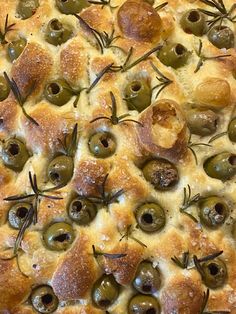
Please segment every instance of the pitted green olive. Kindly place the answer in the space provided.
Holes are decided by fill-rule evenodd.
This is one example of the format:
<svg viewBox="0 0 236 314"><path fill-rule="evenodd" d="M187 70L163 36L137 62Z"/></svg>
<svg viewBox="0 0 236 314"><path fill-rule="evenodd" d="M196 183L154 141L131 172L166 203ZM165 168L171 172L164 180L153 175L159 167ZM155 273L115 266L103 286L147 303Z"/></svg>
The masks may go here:
<svg viewBox="0 0 236 314"><path fill-rule="evenodd" d="M50 20L47 26L46 32L45 34L45 38L47 42L55 46L61 45L62 44L72 37L72 31L69 26L63 24L57 19L53 19L51 20Z"/></svg>
<svg viewBox="0 0 236 314"><path fill-rule="evenodd" d="M31 302L33 307L37 312L42 313L48 313L46 314L53 313L57 309L59 302L59 301L53 290L50 286L46 285L42 285L35 288L33 290L30 297Z"/></svg>
<svg viewBox="0 0 236 314"><path fill-rule="evenodd" d="M125 98L127 102L128 108L130 110L136 110L140 112L147 108L151 103L151 98L152 94L151 89L147 81L143 80L134 80L136 81L132 81L126 86L125 91Z"/></svg>
<svg viewBox="0 0 236 314"><path fill-rule="evenodd" d="M83 9L89 6L89 2L88 2L85 0L56 0L56 3L57 7L61 13L67 14L71 14L80 13L82 10Z"/></svg>
<svg viewBox="0 0 236 314"><path fill-rule="evenodd" d="M12 62L15 60L20 56L24 49L27 43L26 39L22 38L20 38L8 44L7 50L8 54L9 57Z"/></svg>
<svg viewBox="0 0 236 314"><path fill-rule="evenodd" d="M196 9L191 9L183 14L182 18L181 16L180 24L182 28L185 32L189 34L193 34L196 36L202 36L207 30L207 24L205 16L202 12Z"/></svg>
<svg viewBox="0 0 236 314"><path fill-rule="evenodd" d="M194 134L201 136L208 136L216 132L218 121L218 115L211 110L210 110L189 109L186 113L186 117L187 123L191 133Z"/></svg>
<svg viewBox="0 0 236 314"><path fill-rule="evenodd" d="M66 185L71 179L73 175L74 167L74 165L73 158L69 156L65 155L61 155L56 157L50 162L50 163L47 171L49 180L54 184L57 185Z"/></svg>
<svg viewBox="0 0 236 314"><path fill-rule="evenodd" d="M233 118L230 122L228 128L228 134L230 141L234 142L235 144L236 142L236 118Z"/></svg>
<svg viewBox="0 0 236 314"><path fill-rule="evenodd" d="M36 11L39 6L39 1L37 0L19 0L19 2L17 8L17 12L22 19L27 19L34 15Z"/></svg>
<svg viewBox="0 0 236 314"><path fill-rule="evenodd" d="M26 218L30 208L31 208L31 204L23 202L22 203L18 203L12 206L9 211L8 214L8 221L11 227L15 229L20 229Z"/></svg>
<svg viewBox="0 0 236 314"><path fill-rule="evenodd" d="M95 217L97 213L97 209L95 204L90 201L86 199L82 199L78 197L71 201L68 211L69 217L75 222L80 225L86 225L90 223Z"/></svg>
<svg viewBox="0 0 236 314"><path fill-rule="evenodd" d="M138 294L131 298L131 299L128 306L128 313L131 314L160 314L161 312L160 306L158 301L155 297L146 295Z"/></svg>
<svg viewBox="0 0 236 314"><path fill-rule="evenodd" d="M67 82L65 80L61 79L57 79L46 84L45 88L44 89L44 95L47 100L51 103L58 106L62 106L68 102L71 98L73 94L73 92L71 88Z"/></svg>
<svg viewBox="0 0 236 314"><path fill-rule="evenodd" d="M235 43L235 38L234 33L229 27L225 26L215 26L209 31L208 36L208 38L211 43L215 46L220 49L224 48L229 49L229 48L233 48Z"/></svg>
<svg viewBox="0 0 236 314"><path fill-rule="evenodd" d="M0 102L4 100L8 97L10 90L9 86L6 81L4 77L5 76L0 76Z"/></svg>
<svg viewBox="0 0 236 314"><path fill-rule="evenodd" d="M96 157L99 158L104 158L109 157L115 153L116 147L116 142L114 137L111 133L103 131L101 131L96 133L91 136L88 143L90 152Z"/></svg>
<svg viewBox="0 0 236 314"><path fill-rule="evenodd" d="M218 259L214 259L216 260L212 260L202 263L202 279L205 285L210 288L214 289L222 287L225 283L227 279L227 269L225 264L222 260Z"/></svg>
<svg viewBox="0 0 236 314"><path fill-rule="evenodd" d="M159 59L164 65L172 67L172 68L176 69L183 66L187 63L190 53L182 44L178 43L174 43L170 44L167 44L159 51L157 55Z"/></svg>

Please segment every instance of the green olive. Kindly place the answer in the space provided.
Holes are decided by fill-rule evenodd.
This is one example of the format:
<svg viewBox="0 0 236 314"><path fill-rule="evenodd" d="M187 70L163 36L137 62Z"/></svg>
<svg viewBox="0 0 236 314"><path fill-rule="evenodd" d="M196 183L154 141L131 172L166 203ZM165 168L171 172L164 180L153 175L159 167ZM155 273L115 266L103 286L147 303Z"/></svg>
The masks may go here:
<svg viewBox="0 0 236 314"><path fill-rule="evenodd" d="M182 44L178 43L173 43L171 44L167 44L159 51L157 55L159 59L164 65L169 66L175 69L176 69L183 66L187 63L190 53L188 51Z"/></svg>
<svg viewBox="0 0 236 314"><path fill-rule="evenodd" d="M66 14L73 14L81 12L82 10L83 9L89 6L89 3L85 0L56 0L56 4L60 12Z"/></svg>
<svg viewBox="0 0 236 314"><path fill-rule="evenodd" d="M211 43L215 46L220 49L225 48L227 49L232 48L234 47L235 41L234 33L229 27L225 26L215 26L209 31L208 36L208 38Z"/></svg>
<svg viewBox="0 0 236 314"><path fill-rule="evenodd" d="M139 292L145 294L152 294L158 291L161 285L161 277L159 269L157 267L153 267L151 262L145 261L144 261L140 263L136 272L135 279L134 277L133 284L134 288Z"/></svg>
<svg viewBox="0 0 236 314"><path fill-rule="evenodd" d="M96 205L87 199L82 199L78 197L74 199L70 203L69 207L68 212L70 218L79 225L86 225L90 223L95 217L97 213L97 210Z"/></svg>
<svg viewBox="0 0 236 314"><path fill-rule="evenodd" d="M20 56L24 49L27 43L26 39L22 38L20 38L8 44L7 53L8 51L8 56L12 62L15 60Z"/></svg>
<svg viewBox="0 0 236 314"><path fill-rule="evenodd" d="M72 31L68 26L63 24L57 19L51 19L48 23L45 35L45 40L49 43L55 46L56 46L60 45L64 43L72 37Z"/></svg>
<svg viewBox="0 0 236 314"><path fill-rule="evenodd" d="M23 168L30 156L25 144L18 139L16 138L11 138L4 142L2 148L2 159L5 166L17 172L20 172Z"/></svg>
<svg viewBox="0 0 236 314"><path fill-rule="evenodd" d="M30 298L32 305L37 312L42 313L53 313L57 309L59 302L59 301L53 290L51 286L45 285L44 285L34 288L30 296Z"/></svg>
<svg viewBox="0 0 236 314"><path fill-rule="evenodd" d="M73 242L75 238L75 234L73 229L71 225L67 223L61 222L56 222L49 226L45 232L44 231L43 237L46 247L51 250L60 251L68 249L69 247Z"/></svg>
<svg viewBox="0 0 236 314"><path fill-rule="evenodd" d="M64 155L60 155L60 156L55 157L50 163L47 170L49 180L54 184L57 185L66 185L71 179L73 175L74 167L74 165L73 158L69 156Z"/></svg>
<svg viewBox="0 0 236 314"><path fill-rule="evenodd" d="M115 302L119 295L119 286L112 275L104 275L96 281L93 287L92 292L92 299L94 303L98 308L105 309L112 305Z"/></svg>
<svg viewBox="0 0 236 314"><path fill-rule="evenodd" d="M205 171L208 176L224 181L229 180L236 174L236 154L231 153L227 152L223 152L209 158L205 161L203 166Z"/></svg>
<svg viewBox="0 0 236 314"><path fill-rule="evenodd" d="M27 19L34 15L36 11L39 6L39 1L37 0L19 0L19 2L17 8L17 12L22 19Z"/></svg>
<svg viewBox="0 0 236 314"><path fill-rule="evenodd" d="M47 100L51 103L58 106L62 106L68 102L71 98L73 94L73 92L71 88L67 82L65 80L61 79L57 79L57 80L52 81L47 84L44 89L44 95Z"/></svg>
<svg viewBox="0 0 236 314"><path fill-rule="evenodd" d="M135 214L138 225L143 231L151 233L152 232L160 231L165 225L166 219L164 210L158 204L154 203L146 203L137 208Z"/></svg>
<svg viewBox="0 0 236 314"><path fill-rule="evenodd" d="M236 143L236 117L232 119L229 124L228 129L228 134L229 138L232 142Z"/></svg>
<svg viewBox="0 0 236 314"><path fill-rule="evenodd" d="M104 158L109 157L114 154L114 153L116 149L116 142L114 137L111 133L103 131L101 131L96 133L91 136L88 143L90 152L96 157L99 158Z"/></svg>
<svg viewBox="0 0 236 314"><path fill-rule="evenodd" d="M4 77L2 76L0 76L0 102L4 100L8 97L10 90L9 86L6 81Z"/></svg>
<svg viewBox="0 0 236 314"><path fill-rule="evenodd" d="M192 134L195 134L201 136L208 136L216 132L217 128L218 121L218 117L216 113L215 113L211 110L207 110L191 109L186 112L186 118L189 129Z"/></svg>
<svg viewBox="0 0 236 314"><path fill-rule="evenodd" d="M180 24L185 33L196 35L194 36L201 36L206 33L207 29L207 25L205 16L202 12L197 9L191 9L183 14L182 18L181 16Z"/></svg>
<svg viewBox="0 0 236 314"><path fill-rule="evenodd" d="M20 229L25 220L30 208L31 208L31 204L23 202L14 205L11 207L8 213L8 221L11 227L15 229Z"/></svg>
<svg viewBox="0 0 236 314"><path fill-rule="evenodd" d="M128 313L131 314L159 314L161 313L160 306L158 301L155 297L146 295L139 294L134 296L133 296L130 301L128 307Z"/></svg>
<svg viewBox="0 0 236 314"><path fill-rule="evenodd" d="M199 201L201 202L199 202L200 217L201 223L211 228L216 228L222 225L225 221L229 214L229 210L228 206L225 201L221 198L216 196L211 196Z"/></svg>
<svg viewBox="0 0 236 314"><path fill-rule="evenodd" d="M127 102L128 108L130 110L136 110L140 112L147 108L151 103L151 98L152 94L151 89L147 81L143 80L135 80L137 81L132 81L126 86L125 91L125 98Z"/></svg>
<svg viewBox="0 0 236 314"><path fill-rule="evenodd" d="M202 279L205 285L211 289L215 289L223 286L225 283L227 279L227 269L225 264L222 260L218 259L214 259L216 260L212 260L202 263L201 267L202 269Z"/></svg>
<svg viewBox="0 0 236 314"><path fill-rule="evenodd" d="M155 189L160 190L168 190L175 186L178 183L179 179L178 171L176 167L171 163L168 161L164 159L155 159L146 163L142 170L143 170L143 174L146 180L151 183L154 187Z"/></svg>

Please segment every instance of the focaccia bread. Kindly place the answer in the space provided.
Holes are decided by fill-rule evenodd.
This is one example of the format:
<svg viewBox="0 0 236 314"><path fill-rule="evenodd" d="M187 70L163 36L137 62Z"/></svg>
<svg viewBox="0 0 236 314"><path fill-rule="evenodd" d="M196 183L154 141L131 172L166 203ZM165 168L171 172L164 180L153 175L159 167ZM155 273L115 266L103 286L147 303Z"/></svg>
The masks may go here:
<svg viewBox="0 0 236 314"><path fill-rule="evenodd" d="M1 0L0 13L0 314L22 314L45 313L68 314L173 314L236 313L236 112L236 4L235 0L150 0Z"/></svg>

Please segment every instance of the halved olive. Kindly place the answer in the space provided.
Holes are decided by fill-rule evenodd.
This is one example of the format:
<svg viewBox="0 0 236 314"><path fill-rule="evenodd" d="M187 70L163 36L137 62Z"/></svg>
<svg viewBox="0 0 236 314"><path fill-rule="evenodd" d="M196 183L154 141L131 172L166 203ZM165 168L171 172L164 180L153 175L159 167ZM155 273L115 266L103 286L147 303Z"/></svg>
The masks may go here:
<svg viewBox="0 0 236 314"><path fill-rule="evenodd" d="M30 156L28 151L24 143L19 140L15 138L11 138L4 142L2 148L2 159L5 166L15 171L20 172L23 168L26 162Z"/></svg>
<svg viewBox="0 0 236 314"><path fill-rule="evenodd" d="M8 221L11 227L15 229L20 229L25 220L29 210L31 208L31 204L23 202L14 205L11 207L8 213Z"/></svg>
<svg viewBox="0 0 236 314"><path fill-rule="evenodd" d="M199 214L201 222L205 225L211 228L216 228L222 225L225 221L229 214L229 210L228 206L225 201L221 198L216 196L211 196L199 201L199 206L200 212Z"/></svg>
<svg viewBox="0 0 236 314"><path fill-rule="evenodd" d="M47 100L51 103L58 106L61 106L67 103L71 98L73 94L73 92L71 88L67 82L65 80L61 79L57 79L46 84L46 85L44 89L44 95Z"/></svg>
<svg viewBox="0 0 236 314"><path fill-rule="evenodd" d="M61 155L56 157L50 162L50 163L47 170L49 180L54 184L57 185L66 185L71 179L73 175L74 167L74 165L73 158L69 156L65 155Z"/></svg>
<svg viewBox="0 0 236 314"><path fill-rule="evenodd" d="M138 225L143 231L148 232L153 232L160 231L165 225L166 220L165 215L165 213L162 207L155 203L146 203L137 208L135 214Z"/></svg>
<svg viewBox="0 0 236 314"><path fill-rule="evenodd" d="M11 61L13 61L19 57L23 51L27 43L26 39L22 38L20 38L8 44L7 51L9 57Z"/></svg>
<svg viewBox="0 0 236 314"><path fill-rule="evenodd" d="M216 260L212 260L205 262L201 265L202 271L202 279L205 285L211 289L215 289L223 286L225 283L227 279L227 269L225 264L222 260L218 259L214 259Z"/></svg>
<svg viewBox="0 0 236 314"><path fill-rule="evenodd" d="M220 49L224 48L229 49L229 48L233 48L235 43L235 38L234 33L229 27L225 26L216 26L212 27L208 34L208 38L211 43L215 46Z"/></svg>
<svg viewBox="0 0 236 314"><path fill-rule="evenodd" d="M191 9L183 14L182 18L181 16L180 24L182 28L185 32L189 34L193 34L196 36L202 36L207 30L207 25L205 16L202 12L197 9Z"/></svg>
<svg viewBox="0 0 236 314"><path fill-rule="evenodd" d="M236 143L236 117L232 119L229 124L228 129L228 134L229 138L232 142Z"/></svg>
<svg viewBox="0 0 236 314"><path fill-rule="evenodd" d="M61 222L56 222L49 226L43 235L43 238L47 248L51 250L61 251L64 250L68 249L69 247L73 242L75 238L75 234L73 229L71 225L67 223Z"/></svg>
<svg viewBox="0 0 236 314"><path fill-rule="evenodd" d="M62 44L72 37L72 31L68 26L63 24L57 19L53 19L51 20L50 20L47 26L46 32L45 34L45 38L47 42L55 46L61 45Z"/></svg>
<svg viewBox="0 0 236 314"><path fill-rule="evenodd" d="M182 44L178 43L173 43L171 44L167 44L159 51L157 55L159 59L163 64L167 66L171 66L172 68L176 69L183 66L187 63L190 53Z"/></svg>
<svg viewBox="0 0 236 314"><path fill-rule="evenodd" d="M134 296L133 296L130 301L128 307L128 313L131 314L159 314L161 313L160 306L158 301L155 297L146 295L139 294Z"/></svg>
<svg viewBox="0 0 236 314"><path fill-rule="evenodd" d="M224 181L229 180L236 174L236 154L231 153L227 152L223 152L209 158L205 161L203 166L205 171L208 176Z"/></svg>
<svg viewBox="0 0 236 314"><path fill-rule="evenodd" d="M90 223L95 217L97 213L97 210L96 205L87 199L82 199L78 197L71 201L68 211L69 217L75 222L80 225L86 225Z"/></svg>
<svg viewBox="0 0 236 314"><path fill-rule="evenodd" d="M133 284L134 288L139 292L145 294L152 294L158 291L161 285L161 277L159 269L157 267L153 267L151 262L145 261L144 261L140 263L136 272L135 279L134 277Z"/></svg>
<svg viewBox="0 0 236 314"><path fill-rule="evenodd" d="M151 89L147 81L143 79L144 80L138 80L132 81L126 86L125 91L125 98L127 102L128 108L130 110L136 110L140 112L147 108L151 103L151 99L152 95Z"/></svg>
<svg viewBox="0 0 236 314"><path fill-rule="evenodd" d="M90 152L96 157L99 158L104 158L109 157L114 154L114 153L116 149L116 142L114 137L111 133L103 131L101 131L96 133L91 136L88 143Z"/></svg>
<svg viewBox="0 0 236 314"><path fill-rule="evenodd" d="M73 14L81 12L82 10L83 9L89 6L89 3L85 0L56 0L56 4L60 12L66 14Z"/></svg>
<svg viewBox="0 0 236 314"><path fill-rule="evenodd" d="M19 14L22 19L27 19L34 15L36 11L39 6L39 1L37 0L20 0L17 7L17 13Z"/></svg>
<svg viewBox="0 0 236 314"><path fill-rule="evenodd" d="M93 287L92 292L92 299L96 306L102 309L106 309L110 306L115 302L119 295L119 286L112 275L104 275L96 281Z"/></svg>
<svg viewBox="0 0 236 314"><path fill-rule="evenodd" d="M160 190L168 190L175 186L178 183L179 179L178 171L176 167L171 163L168 161L164 159L155 159L146 163L142 170L144 175L145 179L153 185L155 189Z"/></svg>
<svg viewBox="0 0 236 314"><path fill-rule="evenodd" d="M44 285L34 288L31 294L30 298L32 305L37 312L42 313L52 313L57 309L59 301L53 290L51 286L45 285Z"/></svg>
<svg viewBox="0 0 236 314"><path fill-rule="evenodd" d="M0 76L0 101L2 101L8 97L10 90L9 86L6 81L4 77L2 76Z"/></svg>

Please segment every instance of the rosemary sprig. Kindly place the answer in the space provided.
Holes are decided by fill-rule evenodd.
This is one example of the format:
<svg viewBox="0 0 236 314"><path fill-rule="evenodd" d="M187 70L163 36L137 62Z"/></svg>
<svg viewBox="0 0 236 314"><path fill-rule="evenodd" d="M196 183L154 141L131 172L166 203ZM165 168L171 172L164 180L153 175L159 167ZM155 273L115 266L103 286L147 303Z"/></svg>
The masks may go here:
<svg viewBox="0 0 236 314"><path fill-rule="evenodd" d="M222 255L223 251L219 251L219 252L214 253L210 255L203 257L199 259L195 254L193 257L193 261L195 266L197 270L203 278L205 275L204 271L201 264L203 262L204 262L212 260L221 255Z"/></svg>
<svg viewBox="0 0 236 314"><path fill-rule="evenodd" d="M209 139L208 143L211 143L219 138L228 134L228 131L224 131L226 132L222 132L215 135L211 138Z"/></svg>
<svg viewBox="0 0 236 314"><path fill-rule="evenodd" d="M185 269L188 267L189 261L189 251L187 251L182 254L182 258L181 259L176 257L177 256L171 257L171 259L172 261L180 267L180 268Z"/></svg>
<svg viewBox="0 0 236 314"><path fill-rule="evenodd" d="M111 0L89 0L87 1L91 4L100 5L102 6L102 8L107 5L112 9L114 9L118 7L119 6L112 6L111 4Z"/></svg>
<svg viewBox="0 0 236 314"><path fill-rule="evenodd" d="M9 86L9 87L13 93L14 96L17 102L20 106L25 117L34 124L38 126L39 126L38 122L31 117L26 111L24 107L24 105L28 98L32 93L34 89L35 85L35 81L31 86L31 87L25 96L22 95L14 79L11 80L7 74L8 73L4 72L4 76L6 81Z"/></svg>
<svg viewBox="0 0 236 314"><path fill-rule="evenodd" d="M196 165L198 165L198 161L196 153L193 148L193 147L202 146L212 147L213 146L207 143L195 143L191 142L191 133L190 135L187 147L188 147L189 151L190 150L194 157Z"/></svg>
<svg viewBox="0 0 236 314"><path fill-rule="evenodd" d="M132 233L134 232L134 228L133 230L132 225L128 225L124 234L122 235L121 233L121 237L119 241L120 242L124 239L126 239L127 242L130 238L131 239L133 240L142 246L146 248L147 248L147 245L145 244L135 237L134 237Z"/></svg>
<svg viewBox="0 0 236 314"><path fill-rule="evenodd" d="M159 82L159 84L155 85L152 89L152 90L159 89L155 97L156 99L164 89L168 86L174 82L168 78L162 73L158 69L151 61L150 63L151 65L154 70L159 76L156 77Z"/></svg>
<svg viewBox="0 0 236 314"><path fill-rule="evenodd" d="M197 73L203 65L205 61L212 60L222 59L228 57L232 56L230 54L224 55L220 55L209 57L204 56L202 53L202 51L203 45L201 40L199 40L199 46L198 51L196 51L197 56L198 54L199 60L196 67L194 71L194 73Z"/></svg>
<svg viewBox="0 0 236 314"><path fill-rule="evenodd" d="M162 9L163 8L168 5L168 2L165 2L155 7L155 10L158 11Z"/></svg>
<svg viewBox="0 0 236 314"><path fill-rule="evenodd" d="M226 314L231 312L229 311L205 311L209 299L210 293L209 289L206 290L208 291L204 292L203 297L203 301L201 307L200 314Z"/></svg>
<svg viewBox="0 0 236 314"><path fill-rule="evenodd" d="M76 123L71 134L66 134L63 141L59 139L58 140L59 143L61 144L63 151L64 154L71 157L74 157L77 147L78 128L78 124Z"/></svg>
<svg viewBox="0 0 236 314"><path fill-rule="evenodd" d="M92 244L92 249L93 253L92 253L95 259L96 259L100 256L102 256L109 259L117 259L122 258L126 256L127 256L127 254L121 253L107 253L96 250L95 246L93 245Z"/></svg>
<svg viewBox="0 0 236 314"><path fill-rule="evenodd" d="M90 121L90 123L92 123L96 121L101 120L103 119L108 120L114 125L115 125L126 122L133 122L138 124L143 127L143 124L138 121L131 119L124 119L129 116L131 115L129 113L121 115L122 116L117 116L117 109L116 100L114 94L111 92L110 91L111 101L112 101L111 112L112 113L110 117L105 116L101 116L97 117Z"/></svg>
<svg viewBox="0 0 236 314"><path fill-rule="evenodd" d="M191 188L189 184L188 183L187 187L188 188L184 187L184 197L183 202L181 208L181 210L185 210L194 204L198 202L201 196L200 197L200 193L198 193L195 195L191 197Z"/></svg>
<svg viewBox="0 0 236 314"><path fill-rule="evenodd" d="M3 45L8 43L6 39L7 32L8 34L9 32L14 30L15 23L8 25L8 15L7 13L5 20L4 30L3 33L0 29L0 44L2 44Z"/></svg>

